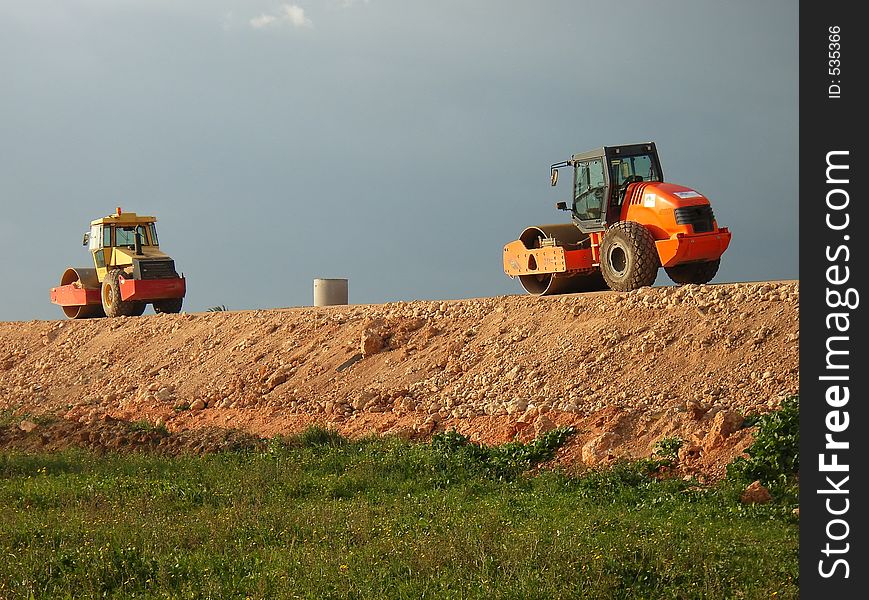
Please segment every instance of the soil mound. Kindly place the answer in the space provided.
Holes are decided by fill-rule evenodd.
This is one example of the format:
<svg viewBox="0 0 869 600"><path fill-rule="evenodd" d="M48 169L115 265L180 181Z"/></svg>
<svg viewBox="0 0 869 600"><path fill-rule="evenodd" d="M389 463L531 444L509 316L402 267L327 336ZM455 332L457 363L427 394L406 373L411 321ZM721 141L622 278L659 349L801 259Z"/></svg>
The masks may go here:
<svg viewBox="0 0 869 600"><path fill-rule="evenodd" d="M750 442L750 429L742 428L743 416L771 411L787 396L798 393L799 283L790 281L647 288L628 293L603 292L552 297L511 296L462 300L168 315L76 321L0 322L0 412L7 424L50 414L77 426L98 427L98 439L110 439L116 422L160 424L173 434L194 430L235 430L265 437L295 433L316 422L348 435L393 434L409 439L426 439L434 432L453 428L487 444L529 438L554 426L574 425L578 432L558 456L561 463L584 467L619 458L649 456L656 442L673 436L683 440L683 462L713 477Z"/></svg>

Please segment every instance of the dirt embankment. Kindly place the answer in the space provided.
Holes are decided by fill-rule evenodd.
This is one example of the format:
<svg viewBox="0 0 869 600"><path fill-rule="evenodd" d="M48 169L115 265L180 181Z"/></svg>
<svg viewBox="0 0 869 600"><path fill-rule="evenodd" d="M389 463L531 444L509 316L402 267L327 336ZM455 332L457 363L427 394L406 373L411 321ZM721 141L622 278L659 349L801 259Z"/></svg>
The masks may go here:
<svg viewBox="0 0 869 600"><path fill-rule="evenodd" d="M264 436L293 433L317 421L351 436L378 433L423 440L436 431L453 428L489 444L530 437L558 425L575 425L578 432L558 457L565 464L592 466L616 457L649 456L656 441L670 436L685 439L681 457L688 469L714 476L750 442L751 429L741 427L743 415L766 412L798 390L799 283L778 282L653 288L623 294L610 292L545 298L514 296L453 301L168 315L77 321L0 322L0 409L12 424L0 438L5 445L57 447L66 442L104 443L118 427L114 420L155 423L189 440L195 430L233 429ZM20 428L19 418L50 414L61 418L61 425Z"/></svg>

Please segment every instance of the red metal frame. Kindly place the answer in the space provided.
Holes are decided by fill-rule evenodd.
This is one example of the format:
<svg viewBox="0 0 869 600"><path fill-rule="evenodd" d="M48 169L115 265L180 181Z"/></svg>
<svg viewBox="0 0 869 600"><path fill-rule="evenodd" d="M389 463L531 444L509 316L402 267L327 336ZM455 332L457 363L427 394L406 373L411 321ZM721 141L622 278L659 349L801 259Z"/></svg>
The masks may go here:
<svg viewBox="0 0 869 600"><path fill-rule="evenodd" d="M679 233L674 238L663 240L657 240L656 244L662 266L666 267L688 262L714 260L720 258L729 245L731 238L731 234L727 228L720 228L716 231L702 234L686 235Z"/></svg>
<svg viewBox="0 0 869 600"><path fill-rule="evenodd" d="M100 289L87 289L71 284L51 288L50 292L51 302L63 306L82 306L90 304L101 304Z"/></svg>
<svg viewBox="0 0 869 600"><path fill-rule="evenodd" d="M147 301L178 298L184 297L186 293L186 281L184 277L148 280L120 279L121 299L125 301L130 300ZM52 303L62 306L74 306L97 305L102 304L101 289L87 289L74 284L50 288L50 298Z"/></svg>
<svg viewBox="0 0 869 600"><path fill-rule="evenodd" d="M119 282L120 286L121 299L125 301L130 300L146 301L179 298L185 297L186 292L186 280L182 277L177 278L151 279L142 280L126 279L122 277Z"/></svg>

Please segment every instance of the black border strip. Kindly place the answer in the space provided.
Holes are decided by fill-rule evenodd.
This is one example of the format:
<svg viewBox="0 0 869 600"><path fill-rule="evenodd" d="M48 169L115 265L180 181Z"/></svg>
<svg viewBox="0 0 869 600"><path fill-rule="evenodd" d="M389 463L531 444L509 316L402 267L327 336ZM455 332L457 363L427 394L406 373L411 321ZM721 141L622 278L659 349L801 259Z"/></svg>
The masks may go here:
<svg viewBox="0 0 869 600"><path fill-rule="evenodd" d="M860 332L866 331L865 304L869 301L865 286L867 222L863 208L869 197L860 180L868 156L857 138L867 121L865 116L869 106L864 90L866 34L856 12L857 3L831 2L800 2L800 131L799 172L800 194L800 445L800 595L804 598L863 598L869 591L869 533L866 528L867 494L867 444L869 429L866 392L867 353ZM827 435L835 442L828 448Z"/></svg>

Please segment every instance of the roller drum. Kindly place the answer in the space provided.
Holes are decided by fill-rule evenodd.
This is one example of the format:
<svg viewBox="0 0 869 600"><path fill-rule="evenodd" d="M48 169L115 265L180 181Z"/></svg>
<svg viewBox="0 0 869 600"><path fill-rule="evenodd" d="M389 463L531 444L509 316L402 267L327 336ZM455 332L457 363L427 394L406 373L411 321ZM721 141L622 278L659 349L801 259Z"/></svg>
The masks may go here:
<svg viewBox="0 0 869 600"><path fill-rule="evenodd" d="M60 286L72 284L79 282L83 289L99 290L101 285L96 270L92 268L67 268L61 277ZM78 319L104 317L105 313L101 304L88 304L81 306L63 306L61 307L66 317L70 319Z"/></svg>
<svg viewBox="0 0 869 600"><path fill-rule="evenodd" d="M527 292L534 295L551 295L595 291L607 289L606 285L599 273L595 273L583 275L570 275L563 273L542 273L519 276L520 283ZM561 224L530 226L523 231L519 238L528 250L536 249L541 247L541 240L545 238L554 238L556 246L576 246L585 241L589 235L580 231L574 224Z"/></svg>
<svg viewBox="0 0 869 600"><path fill-rule="evenodd" d="M568 246L578 244L588 238L588 234L582 233L574 224L551 224L545 225L530 226L523 231L519 238L525 246L529 250L541 247L540 242L541 238L554 238L557 242L557 246Z"/></svg>
<svg viewBox="0 0 869 600"><path fill-rule="evenodd" d="M596 272L587 275L543 274L519 275L520 283L527 292L534 295L551 295L598 291L608 289L600 273Z"/></svg>
<svg viewBox="0 0 869 600"><path fill-rule="evenodd" d="M100 289L101 285L95 268L67 268L61 278L60 285L68 285L76 282L80 282L80 286L85 289Z"/></svg>
<svg viewBox="0 0 869 600"><path fill-rule="evenodd" d="M89 304L82 306L65 306L61 307L66 317L70 319L76 319L95 318L106 317L102 306L95 304Z"/></svg>

